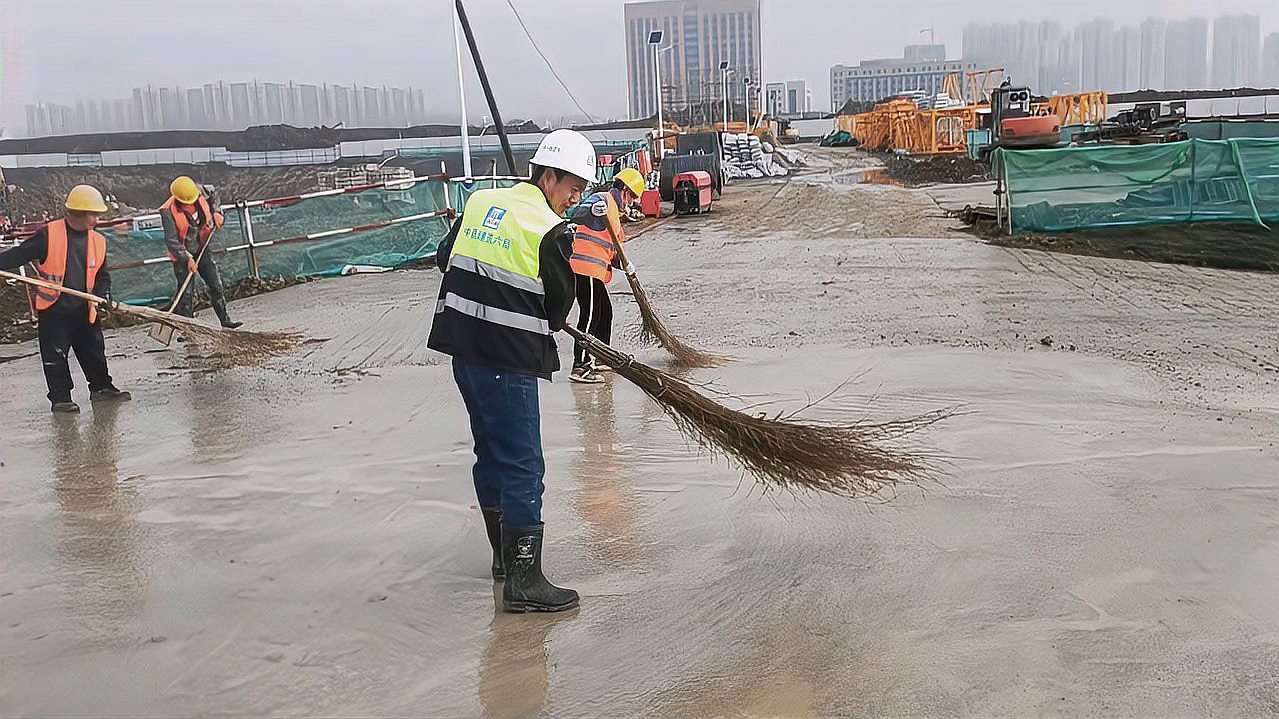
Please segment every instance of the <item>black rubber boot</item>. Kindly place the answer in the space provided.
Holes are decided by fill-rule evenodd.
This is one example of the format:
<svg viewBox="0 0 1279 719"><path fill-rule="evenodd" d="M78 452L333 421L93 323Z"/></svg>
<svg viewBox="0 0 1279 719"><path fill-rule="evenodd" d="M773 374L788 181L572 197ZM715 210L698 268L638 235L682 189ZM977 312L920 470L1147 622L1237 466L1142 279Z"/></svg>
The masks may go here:
<svg viewBox="0 0 1279 719"><path fill-rule="evenodd" d="M503 611L519 613L531 611L552 612L568 610L579 605L579 596L576 591L556 586L547 581L542 572L541 561L543 537L543 526L519 527L503 524L501 528L503 564L506 570L506 578L503 587Z"/></svg>
<svg viewBox="0 0 1279 719"><path fill-rule="evenodd" d="M104 389L93 390L89 393L91 402L108 401L128 401L132 398L130 393L119 389L112 386Z"/></svg>
<svg viewBox="0 0 1279 719"><path fill-rule="evenodd" d="M76 413L80 412L79 406L72 401L66 400L67 401L53 402L51 405L51 411L55 413Z"/></svg>
<svg viewBox="0 0 1279 719"><path fill-rule="evenodd" d="M501 531L501 511L494 509L481 509L486 527L488 537L492 550L492 558L491 573L494 581L504 581L505 575L502 558Z"/></svg>
<svg viewBox="0 0 1279 719"><path fill-rule="evenodd" d="M218 299L216 300L211 300L211 305L220 321L221 326L228 329L235 329L242 326L243 322L235 322L230 319L226 304L225 299Z"/></svg>

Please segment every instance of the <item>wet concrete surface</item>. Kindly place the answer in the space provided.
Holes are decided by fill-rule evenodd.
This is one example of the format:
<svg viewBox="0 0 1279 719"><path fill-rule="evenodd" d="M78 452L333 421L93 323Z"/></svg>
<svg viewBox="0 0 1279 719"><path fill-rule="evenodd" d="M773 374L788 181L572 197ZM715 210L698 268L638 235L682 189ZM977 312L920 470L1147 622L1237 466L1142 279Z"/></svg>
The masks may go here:
<svg viewBox="0 0 1279 719"><path fill-rule="evenodd" d="M810 417L887 419L946 406L966 411L911 441L947 460L941 480L879 505L767 492L684 442L655 405L617 376L600 386L542 383L547 468L547 572L583 594L582 608L564 617L497 614L483 527L469 483L470 439L446 359L424 348L438 275L408 272L316 282L236 303L236 315L261 328L299 327L328 340L255 370L191 371L179 350L152 351L139 327L108 336L113 375L136 399L117 407L87 405L83 416L48 416L36 359L0 363L0 618L0 713L7 715L134 715L524 716L539 715L1258 715L1279 713L1279 369L1276 277L1002 249L953 233L926 193L887 186L846 186L818 173L786 182L739 185L707 218L678 218L644 236L629 253L669 325L689 341L736 356L734 364L692 374L750 402L793 409L853 378ZM618 328L636 325L632 301L618 294ZM660 364L660 352L634 346L639 358Z"/></svg>

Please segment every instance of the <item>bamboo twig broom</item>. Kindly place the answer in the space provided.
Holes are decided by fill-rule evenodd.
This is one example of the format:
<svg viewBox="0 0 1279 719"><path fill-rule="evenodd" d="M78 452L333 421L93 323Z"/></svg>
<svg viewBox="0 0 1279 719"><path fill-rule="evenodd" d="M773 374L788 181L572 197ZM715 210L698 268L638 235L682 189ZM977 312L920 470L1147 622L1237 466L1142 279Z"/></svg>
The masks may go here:
<svg viewBox="0 0 1279 719"><path fill-rule="evenodd" d="M573 327L565 325L564 330L584 346L591 355L640 388L670 416L683 434L714 454L730 458L767 485L788 490L808 490L855 498L868 498L896 485L917 483L927 478L933 470L924 459L889 448L886 444L950 416L952 410L941 410L903 420L881 423L862 422L849 425L803 423L786 416L751 415L724 406L704 396L685 380L644 364Z"/></svg>
<svg viewBox="0 0 1279 719"><path fill-rule="evenodd" d="M608 230L639 309L641 320L640 339L647 343L660 345L673 357L678 364L687 367L715 367L723 364L727 359L706 352L689 345L670 332L662 319L654 308L646 291L640 282L626 256L621 242L613 230L612 226L608 224Z"/></svg>
<svg viewBox="0 0 1279 719"><path fill-rule="evenodd" d="M38 287L55 290L102 306L110 311L145 322L154 322L171 328L183 336L198 352L214 359L220 364L228 366L257 364L269 358L287 353L303 343L307 339L298 333L288 332L258 332L218 329L204 325L192 319L147 307L127 305L107 300L92 294L66 288L49 282L0 270L0 276Z"/></svg>

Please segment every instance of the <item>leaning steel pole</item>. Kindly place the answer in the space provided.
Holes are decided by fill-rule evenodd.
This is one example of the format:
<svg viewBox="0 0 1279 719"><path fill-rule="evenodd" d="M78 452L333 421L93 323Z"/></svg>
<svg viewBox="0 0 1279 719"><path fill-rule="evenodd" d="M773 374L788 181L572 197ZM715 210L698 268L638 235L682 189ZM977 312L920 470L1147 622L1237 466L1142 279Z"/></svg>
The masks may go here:
<svg viewBox="0 0 1279 719"><path fill-rule="evenodd" d="M455 8L468 44L475 67L498 133L510 176L517 176L516 166L512 150L505 129L504 124L499 111L470 25L463 4L462 0L455 0Z"/></svg>

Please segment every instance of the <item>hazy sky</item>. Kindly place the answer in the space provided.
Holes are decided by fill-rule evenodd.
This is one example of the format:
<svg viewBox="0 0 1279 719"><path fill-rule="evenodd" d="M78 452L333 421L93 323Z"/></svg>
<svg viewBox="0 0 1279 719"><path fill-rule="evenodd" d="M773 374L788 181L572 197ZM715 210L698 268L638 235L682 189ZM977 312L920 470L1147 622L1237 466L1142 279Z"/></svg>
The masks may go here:
<svg viewBox="0 0 1279 719"><path fill-rule="evenodd" d="M449 0L200 0L191 4L164 0L0 0L0 124L25 132L24 104L36 101L68 102L83 96L122 97L133 87L147 84L197 86L212 80L282 80L420 87L426 90L430 111L456 118L457 99ZM1067 25L1099 16L1134 25L1147 15L1178 17L1243 12L1261 15L1263 33L1279 32L1279 0L1040 0L763 0L763 53L767 80L805 78L813 88L815 108L828 105L828 67L867 58L899 56L903 45L927 39L918 31L931 23L952 56L960 54L961 27L982 12L981 20L1058 19ZM626 75L622 37L622 0L513 0L532 33L587 110L600 118L626 115ZM466 5L503 113L509 118L572 115L577 114L521 31L506 0L467 0ZM468 101L477 119L484 103L477 85L468 86Z"/></svg>

